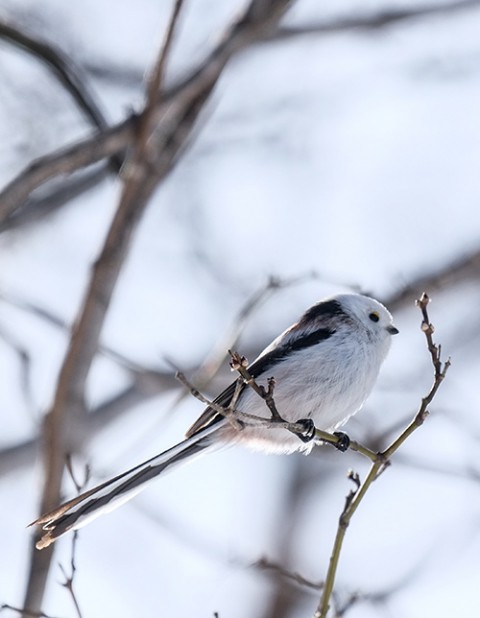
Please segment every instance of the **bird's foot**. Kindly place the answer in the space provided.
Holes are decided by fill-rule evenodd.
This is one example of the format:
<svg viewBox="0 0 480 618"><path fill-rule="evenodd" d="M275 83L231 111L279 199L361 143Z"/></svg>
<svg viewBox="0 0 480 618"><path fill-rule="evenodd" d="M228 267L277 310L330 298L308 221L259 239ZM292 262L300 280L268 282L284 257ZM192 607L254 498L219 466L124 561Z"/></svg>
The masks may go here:
<svg viewBox="0 0 480 618"><path fill-rule="evenodd" d="M338 442L334 444L332 443L333 446L339 450L339 451L344 452L349 448L351 442L349 436L343 432L333 432L333 436L334 435L339 438Z"/></svg>
<svg viewBox="0 0 480 618"><path fill-rule="evenodd" d="M316 429L313 420L309 418L305 418L307 419L302 419L298 420L295 424L301 426L301 431L294 433L299 437L302 442L307 443L311 441L315 437L315 433Z"/></svg>

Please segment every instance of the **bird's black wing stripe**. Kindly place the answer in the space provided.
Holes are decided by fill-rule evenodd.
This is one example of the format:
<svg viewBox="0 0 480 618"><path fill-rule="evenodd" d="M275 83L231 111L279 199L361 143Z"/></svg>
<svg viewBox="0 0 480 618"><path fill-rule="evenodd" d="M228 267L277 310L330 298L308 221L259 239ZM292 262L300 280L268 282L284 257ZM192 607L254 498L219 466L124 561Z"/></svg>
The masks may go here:
<svg viewBox="0 0 480 618"><path fill-rule="evenodd" d="M317 344L318 343L329 338L336 332L335 329L323 328L324 329L319 329L312 332L299 338L292 342L287 346L290 349L287 351L293 350L295 351L307 348Z"/></svg>
<svg viewBox="0 0 480 618"><path fill-rule="evenodd" d="M329 300L327 301L322 301L314 305L307 310L299 321L299 325L314 321L319 318L326 319L336 317L344 316L348 315L344 311L339 301L335 300Z"/></svg>
<svg viewBox="0 0 480 618"><path fill-rule="evenodd" d="M251 365L248 369L251 374L255 378L269 370L272 366L288 357L292 353L315 345L329 338L335 333L334 329L321 328L276 348L261 357Z"/></svg>

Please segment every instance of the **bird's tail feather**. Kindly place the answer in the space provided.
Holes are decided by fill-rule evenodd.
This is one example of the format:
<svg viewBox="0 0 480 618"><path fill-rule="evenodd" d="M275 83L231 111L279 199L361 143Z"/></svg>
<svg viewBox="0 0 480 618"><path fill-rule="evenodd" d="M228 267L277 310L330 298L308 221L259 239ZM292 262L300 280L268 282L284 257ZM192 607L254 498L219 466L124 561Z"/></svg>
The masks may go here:
<svg viewBox="0 0 480 618"><path fill-rule="evenodd" d="M75 530L87 524L98 516L111 511L132 498L143 489L147 483L172 466L201 453L215 445L216 441L210 436L218 430L218 424L206 428L193 436L152 458L64 503L55 509L41 516L29 525L41 525L46 532L36 544L37 549L45 548L61 536L70 530Z"/></svg>

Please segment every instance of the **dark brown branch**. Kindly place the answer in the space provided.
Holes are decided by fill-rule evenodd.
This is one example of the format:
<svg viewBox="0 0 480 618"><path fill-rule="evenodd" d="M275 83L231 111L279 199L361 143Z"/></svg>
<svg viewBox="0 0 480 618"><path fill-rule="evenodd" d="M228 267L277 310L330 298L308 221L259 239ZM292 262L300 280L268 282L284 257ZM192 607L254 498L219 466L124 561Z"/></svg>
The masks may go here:
<svg viewBox="0 0 480 618"><path fill-rule="evenodd" d="M276 30L274 26L278 20L278 13L259 20L261 27L256 27L254 10L246 14L244 24L239 23L245 30L248 40L241 40L243 37L235 37L235 45L217 48L196 72L165 95L165 102L173 102L190 88L198 88L198 81L204 80L209 72L218 70L217 64L226 62L230 56L240 51L249 44L259 43L273 39L310 34L326 34L351 30L368 30L377 29L410 19L474 8L480 5L480 0L464 0L460 2L409 9L394 9L371 16L350 18L313 26L293 28L283 27ZM70 173L106 158L123 152L128 146L131 140L136 118L132 117L125 121L79 143L38 159L7 185L0 195L0 222L21 206L33 190L52 178ZM275 11L282 12L287 8L288 0L273 2L260 2L252 4L265 7L274 7ZM165 114L165 109L160 104L156 112L160 115Z"/></svg>
<svg viewBox="0 0 480 618"><path fill-rule="evenodd" d="M275 26L290 4L290 0L252 0L250 6L242 17L235 23L222 40L205 61L191 76L165 94L155 110L156 131L160 134L172 135L172 123L178 127L178 119L187 109L191 110L196 118L203 104L203 99L209 95L227 62L240 51L265 37ZM7 185L0 194L0 222L20 207L34 190L49 180L60 175L70 174L77 170L122 152L131 145L137 126L137 117L133 116L118 125L103 131L78 143L37 159ZM199 102L200 107L194 112L193 101Z"/></svg>
<svg viewBox="0 0 480 618"><path fill-rule="evenodd" d="M280 26L267 37L258 40L257 43L262 44L274 41L312 35L317 36L355 32L375 32L407 22L428 17L449 17L454 13L477 8L480 4L480 0L462 0L458 2L443 2L437 5L414 6L407 8L400 8L380 11L370 15L358 15L351 17L338 18L327 22L321 22L304 26ZM127 85L131 87L137 86L141 83L142 71L123 66L117 66L112 64L108 65L86 64L87 71L98 79L117 84Z"/></svg>
<svg viewBox="0 0 480 618"><path fill-rule="evenodd" d="M62 51L52 44L41 40L30 33L27 33L24 27L20 28L0 18L0 38L11 43L34 56L48 67L65 87L87 119L91 121L96 128L101 129L106 128L108 124L90 89L86 83L86 78L80 68Z"/></svg>
<svg viewBox="0 0 480 618"><path fill-rule="evenodd" d="M263 571L272 571L291 581L292 581L301 586L317 591L323 589L323 582L314 582L306 578L299 573L290 571L279 564L271 561L265 558L262 558L255 562L252 566Z"/></svg>
<svg viewBox="0 0 480 618"><path fill-rule="evenodd" d="M20 614L25 618L53 618L52 616L41 611L35 611L23 608L19 608L8 604L2 604L0 607L0 612L7 610L16 612Z"/></svg>
<svg viewBox="0 0 480 618"><path fill-rule="evenodd" d="M120 124L98 133L86 140L56 151L51 154L40 158L28 165L26 169L6 186L0 194L0 223L22 205L32 192L49 180L56 177L66 175L120 153L124 150L134 137L136 116L133 116Z"/></svg>
<svg viewBox="0 0 480 618"><path fill-rule="evenodd" d="M39 190L40 195L35 194L29 196L22 206L0 222L0 233L19 228L23 226L36 223L54 213L79 196L87 193L104 181L111 172L111 166L102 164L87 171L83 171L61 181L52 182L51 185Z"/></svg>
<svg viewBox="0 0 480 618"><path fill-rule="evenodd" d="M414 298L418 298L425 289L429 290L430 295L435 292L450 289L462 282L475 281L480 281L480 248L475 251L461 256L446 263L437 269L431 272L414 279L384 300L385 304L393 311L397 310L411 304Z"/></svg>
<svg viewBox="0 0 480 618"><path fill-rule="evenodd" d="M120 271L127 255L132 238L150 197L155 188L171 167L172 148L162 148L155 153L156 161L145 159L146 144L150 135L143 130L135 136L130 164L130 174L124 185L123 192L100 255L93 268L86 295L73 331L63 364L61 368L53 404L45 419L43 435L44 443L45 477L41 502L41 512L46 512L58 504L65 460L72 446L69 436L73 433L79 434L79 430L85 423L85 387L90 368L97 350L99 337ZM52 552L49 547L44 557L35 551L34 546L38 539L34 537L28 585L24 605L35 610L40 609L51 559ZM181 116L171 130L176 131L185 119ZM144 111L149 114L150 99ZM162 48L161 57L166 52Z"/></svg>
<svg viewBox="0 0 480 618"><path fill-rule="evenodd" d="M409 9L392 9L372 16L351 18L305 27L292 28L284 27L275 29L275 25L288 4L287 0L273 2L255 2L251 5L263 7L246 13L244 23L238 22L239 27L244 29L247 41L239 37L230 37L231 44L235 38L235 45L217 48L195 73L164 96L165 101L173 101L190 88L198 88L198 80L204 80L209 72L218 70L218 63L225 63L229 57L238 52L248 45L274 39L309 34L326 34L351 30L377 29L409 19L473 8L480 5L480 0L465 0L453 3ZM72 146L40 158L9 183L0 195L0 222L24 202L33 190L55 176L68 174L112 155L120 154L129 146L135 121L133 117L111 128ZM165 111L160 105L157 112L162 115ZM257 14L262 15L261 20ZM272 14L268 15L270 9Z"/></svg>
<svg viewBox="0 0 480 618"><path fill-rule="evenodd" d="M71 339L60 373L54 401L45 421L44 435L45 471L46 476L42 496L41 511L46 512L58 504L65 457L70 448L68 427L81 427L85 418L84 394L87 377L98 346L99 337L117 280L139 221L153 192L171 170L190 135L204 105L229 59L238 51L260 36L263 28L273 27L287 6L286 0L252 1L245 14L231 27L206 64L196 73L163 114L150 116L151 96L144 110L151 120L150 131L143 129L134 135L131 158L126 165L124 189L101 253L93 268L85 299L72 333ZM51 548L39 553L33 551L25 606L35 610L40 607L51 557ZM38 539L33 538L32 549Z"/></svg>
<svg viewBox="0 0 480 618"><path fill-rule="evenodd" d="M449 16L453 13L476 8L480 6L480 0L460 0L460 1L435 5L414 6L406 8L398 8L386 9L371 15L357 15L346 17L342 17L332 21L302 26L281 26L272 34L269 40L279 41L301 36L317 36L360 31L375 32L408 21L433 16Z"/></svg>

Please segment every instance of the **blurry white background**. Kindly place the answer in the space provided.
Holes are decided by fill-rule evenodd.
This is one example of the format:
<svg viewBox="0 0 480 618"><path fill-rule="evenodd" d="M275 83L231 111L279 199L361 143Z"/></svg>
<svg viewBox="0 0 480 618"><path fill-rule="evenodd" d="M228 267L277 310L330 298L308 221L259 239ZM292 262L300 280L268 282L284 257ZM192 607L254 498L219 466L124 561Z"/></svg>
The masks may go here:
<svg viewBox="0 0 480 618"><path fill-rule="evenodd" d="M479 360L480 244L480 2L394 4L412 15L370 28L352 27L393 9L389 2L352 3L297 1L281 21L278 37L254 44L231 60L206 106L191 144L149 203L116 288L100 343L122 356L98 354L89 377L87 402L92 415L127 390L147 368L165 373L168 389L139 390L122 400L73 460L78 470L88 461L95 483L179 441L202 407L171 380L170 360L191 375L231 327L245 303L273 276L288 282L255 307L236 347L250 358L321 296L352 288L372 294L389 305L400 333L363 413L347 424L346 432L374 448L383 448L412 417L432 381L432 370L414 301L424 286L434 299L430 309L436 339L454 362L426 423L404 446L353 517L341 558L336 590L339 609L356 593L361 596L344 614L353 617L476 617L480 561ZM130 503L82 531L76 548L75 592L84 616L141 616L300 617L313 615L320 593L291 581L277 569L259 568L262 559L317 583L324 578L339 516L350 485L345 475L350 467L364 475L369 464L358 455L320 447L311 456L269 457L237 448L210 455L168 475ZM38 515L43 475L39 443L42 418L51 403L74 319L119 198L122 183L112 174L99 174L99 181L49 210L41 198L57 185L42 187L25 207L0 222L0 496L0 603L22 607L29 569L31 534L24 526ZM1 0L0 19L60 49L76 64L109 122L120 122L143 103L143 77L154 63L172 8L172 2L88 0L79 4L52 0ZM0 42L0 180L3 187L34 160L91 135L94 131L50 69L1 37ZM175 84L199 65L246 3L186 0L168 69L167 84ZM76 615L57 563L70 568L71 541L58 541L42 609L51 617ZM232 377L224 370L205 391L212 395ZM75 493L71 482L65 479L64 495ZM68 187L70 179L58 178L56 184Z"/></svg>

